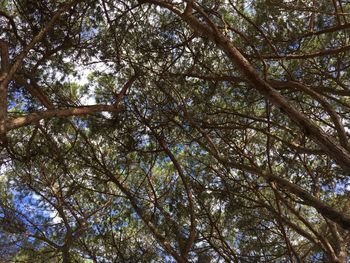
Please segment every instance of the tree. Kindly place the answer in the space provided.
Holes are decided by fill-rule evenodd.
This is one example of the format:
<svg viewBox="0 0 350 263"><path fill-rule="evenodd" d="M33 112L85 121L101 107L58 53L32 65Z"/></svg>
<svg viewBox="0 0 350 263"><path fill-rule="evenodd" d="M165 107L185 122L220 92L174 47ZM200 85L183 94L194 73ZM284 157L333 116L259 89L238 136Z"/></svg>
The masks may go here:
<svg viewBox="0 0 350 263"><path fill-rule="evenodd" d="M347 54L349 47L349 4L342 1L278 1L266 0L244 1L165 1L161 0L115 1L108 0L34 1L7 0L0 3L1 41L0 125L1 147L0 234L2 240L1 260L7 262L22 260L68 262L347 262L350 238L349 189L350 152L349 139L349 61Z"/></svg>

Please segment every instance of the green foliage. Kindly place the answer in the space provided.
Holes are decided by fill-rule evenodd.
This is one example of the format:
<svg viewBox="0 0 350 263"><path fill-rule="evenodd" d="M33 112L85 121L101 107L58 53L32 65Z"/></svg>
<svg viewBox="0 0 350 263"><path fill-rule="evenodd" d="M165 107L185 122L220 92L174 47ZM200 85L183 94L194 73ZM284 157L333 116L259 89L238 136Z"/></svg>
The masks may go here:
<svg viewBox="0 0 350 263"><path fill-rule="evenodd" d="M322 130L322 138L331 139L335 149L342 149L345 157L349 155L349 55L349 19L350 5L344 1L285 1L265 0L243 1L195 1L189 18L183 13L189 1L76 1L0 1L0 36L8 45L11 65L21 62L7 86L7 133L0 146L0 262L7 262L324 262L347 262L349 245L349 171L316 135L315 130ZM248 60L233 59L228 50L233 48ZM278 96L273 96L264 91L260 83L266 83ZM47 28L57 11L67 7L54 22L52 28ZM287 106L278 103L276 97L283 98ZM256 79L251 79L251 70L256 74ZM340 214L346 222L341 223Z"/></svg>

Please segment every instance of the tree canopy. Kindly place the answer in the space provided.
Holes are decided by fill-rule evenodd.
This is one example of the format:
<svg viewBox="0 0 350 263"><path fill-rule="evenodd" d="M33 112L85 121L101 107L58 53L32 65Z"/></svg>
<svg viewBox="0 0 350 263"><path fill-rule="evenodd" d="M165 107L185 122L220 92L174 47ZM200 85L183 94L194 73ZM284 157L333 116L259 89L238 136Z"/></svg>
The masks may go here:
<svg viewBox="0 0 350 263"><path fill-rule="evenodd" d="M252 262L349 262L350 230L350 2L340 0L325 1L253 0L55 0L2 0L0 7L0 262L7 262Z"/></svg>

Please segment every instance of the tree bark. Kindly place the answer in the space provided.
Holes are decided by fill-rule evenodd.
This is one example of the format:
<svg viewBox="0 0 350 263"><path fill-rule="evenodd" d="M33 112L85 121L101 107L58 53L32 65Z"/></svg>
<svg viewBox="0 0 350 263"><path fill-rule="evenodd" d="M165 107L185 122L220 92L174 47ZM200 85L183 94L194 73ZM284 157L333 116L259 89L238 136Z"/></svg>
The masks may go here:
<svg viewBox="0 0 350 263"><path fill-rule="evenodd" d="M69 248L65 247L62 250L62 263L69 263L71 262L70 251L69 253Z"/></svg>
<svg viewBox="0 0 350 263"><path fill-rule="evenodd" d="M41 112L30 113L25 116L11 119L6 122L6 130L10 130L25 126L39 121L43 119L46 119L54 117L66 117L84 115L105 111L110 112L116 112L120 110L119 106L109 105L93 105L89 106L85 106L63 109L49 110Z"/></svg>
<svg viewBox="0 0 350 263"><path fill-rule="evenodd" d="M5 137L6 131L7 107L8 82L4 81L7 77L9 68L9 55L8 46L6 42L2 40L0 40L0 51L1 61L0 82L0 141L3 141Z"/></svg>

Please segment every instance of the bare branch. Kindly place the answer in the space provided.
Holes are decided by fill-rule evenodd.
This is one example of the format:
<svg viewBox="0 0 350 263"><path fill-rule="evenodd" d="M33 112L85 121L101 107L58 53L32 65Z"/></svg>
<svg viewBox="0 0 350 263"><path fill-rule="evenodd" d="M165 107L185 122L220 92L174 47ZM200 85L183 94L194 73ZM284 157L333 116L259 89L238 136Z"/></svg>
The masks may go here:
<svg viewBox="0 0 350 263"><path fill-rule="evenodd" d="M94 113L106 111L107 112L117 112L121 109L112 105L93 105L89 106L85 106L65 109L61 109L51 110L40 112L30 113L25 116L16 118L10 119L6 122L6 126L7 130L11 130L28 125L33 124L43 119L47 119L55 117L68 117L75 116L86 115Z"/></svg>

